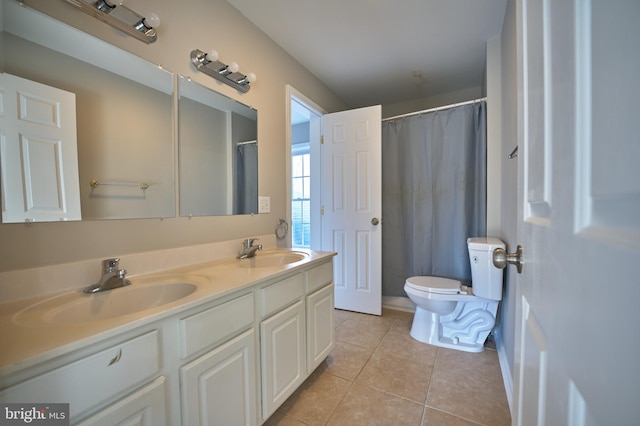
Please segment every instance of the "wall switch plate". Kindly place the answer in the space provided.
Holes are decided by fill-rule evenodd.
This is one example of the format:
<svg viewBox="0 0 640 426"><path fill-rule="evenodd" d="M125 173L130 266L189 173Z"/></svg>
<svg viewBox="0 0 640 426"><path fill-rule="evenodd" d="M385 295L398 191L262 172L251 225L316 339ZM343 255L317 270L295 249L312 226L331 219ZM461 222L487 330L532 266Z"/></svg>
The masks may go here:
<svg viewBox="0 0 640 426"><path fill-rule="evenodd" d="M270 197L266 196L259 196L259 200L258 213L270 213Z"/></svg>

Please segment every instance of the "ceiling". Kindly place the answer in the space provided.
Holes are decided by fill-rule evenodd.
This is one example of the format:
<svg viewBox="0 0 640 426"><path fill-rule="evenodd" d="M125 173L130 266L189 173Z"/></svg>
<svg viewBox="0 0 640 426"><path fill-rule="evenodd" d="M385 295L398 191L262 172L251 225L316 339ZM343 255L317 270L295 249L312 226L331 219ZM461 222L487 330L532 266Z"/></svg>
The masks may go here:
<svg viewBox="0 0 640 426"><path fill-rule="evenodd" d="M501 31L507 0L323 0L271 0L267 1L245 0L226 0L231 4L326 85L351 107L356 107L403 102L481 86L485 64L486 41L499 35Z"/></svg>

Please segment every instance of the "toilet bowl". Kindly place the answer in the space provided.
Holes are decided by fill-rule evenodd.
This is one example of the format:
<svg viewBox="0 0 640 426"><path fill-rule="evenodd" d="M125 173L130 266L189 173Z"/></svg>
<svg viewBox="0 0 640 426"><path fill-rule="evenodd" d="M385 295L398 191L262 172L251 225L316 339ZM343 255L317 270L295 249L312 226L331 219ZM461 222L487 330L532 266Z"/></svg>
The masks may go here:
<svg viewBox="0 0 640 426"><path fill-rule="evenodd" d="M493 265L493 251L497 248L505 248L505 244L497 238L477 238L467 239L472 276L472 288L457 280L442 277L424 276L411 277L407 279L404 288L407 295L417 306L412 324L411 335L416 340L433 345L471 352L480 352L484 350L484 343L495 324L495 319L499 303L502 297L503 271Z"/></svg>

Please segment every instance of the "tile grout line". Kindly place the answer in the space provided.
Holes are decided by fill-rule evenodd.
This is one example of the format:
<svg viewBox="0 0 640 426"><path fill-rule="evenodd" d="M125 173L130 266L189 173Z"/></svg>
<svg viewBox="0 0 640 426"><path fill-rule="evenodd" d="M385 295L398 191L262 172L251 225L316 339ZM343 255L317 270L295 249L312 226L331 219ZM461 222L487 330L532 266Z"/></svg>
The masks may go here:
<svg viewBox="0 0 640 426"><path fill-rule="evenodd" d="M364 362L362 367L355 376L353 380L338 376L330 372L326 372L336 377L339 377L350 382L349 388L346 391L340 400L335 406L324 424L325 426L329 423L331 419L353 387L357 378L361 373L366 365L370 360L377 347L375 348L367 358L366 362ZM344 326L351 318L347 318L347 319L341 322L338 327ZM340 341L343 343L347 343L352 344L352 343ZM356 346L363 347L363 346L353 344Z"/></svg>
<svg viewBox="0 0 640 426"><path fill-rule="evenodd" d="M371 359L373 355L380 346L384 338L388 333L392 326L398 319L394 319L394 320L389 327L385 333L381 338L377 345L369 355L364 363L362 367L355 376L353 380L342 378L350 382L349 387L345 393L332 411L324 425L327 425L338 409L355 384L357 379ZM341 322L341 323L338 327L344 326L343 325L352 318L348 318L347 320ZM353 344L353 345L365 348L364 346ZM336 377L340 377L341 376L333 375ZM342 342L351 344L350 342ZM334 375L329 372L326 373Z"/></svg>

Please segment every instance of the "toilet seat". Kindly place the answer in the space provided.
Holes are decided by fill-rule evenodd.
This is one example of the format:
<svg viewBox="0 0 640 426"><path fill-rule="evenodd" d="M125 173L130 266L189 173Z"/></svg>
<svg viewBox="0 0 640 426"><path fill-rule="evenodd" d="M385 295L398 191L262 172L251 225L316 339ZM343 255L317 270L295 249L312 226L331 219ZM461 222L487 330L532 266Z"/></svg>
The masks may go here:
<svg viewBox="0 0 640 426"><path fill-rule="evenodd" d="M455 294L466 293L466 289L463 291L461 282L457 280L446 278L430 276L415 276L407 279L405 284L410 288L420 291L425 292L441 294Z"/></svg>

